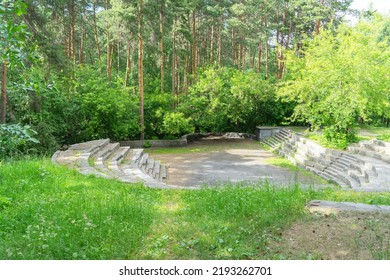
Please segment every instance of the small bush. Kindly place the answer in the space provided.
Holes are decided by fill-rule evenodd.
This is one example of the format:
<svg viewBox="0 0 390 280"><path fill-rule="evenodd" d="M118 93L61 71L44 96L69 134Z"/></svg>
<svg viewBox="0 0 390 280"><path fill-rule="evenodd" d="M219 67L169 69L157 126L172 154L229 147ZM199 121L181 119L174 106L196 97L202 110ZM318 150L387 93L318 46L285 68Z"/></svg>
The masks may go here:
<svg viewBox="0 0 390 280"><path fill-rule="evenodd" d="M150 141L145 141L143 145L143 148L150 148L152 145Z"/></svg>
<svg viewBox="0 0 390 280"><path fill-rule="evenodd" d="M184 134L193 133L194 131L194 127L192 126L190 118L185 118L184 114L182 113L171 112L165 114L162 127L162 130L164 134L168 134L170 136L179 136Z"/></svg>
<svg viewBox="0 0 390 280"><path fill-rule="evenodd" d="M2 158L16 156L21 154L24 152L28 151L29 145L35 143L40 143L37 139L33 137L37 134L31 127L26 125L22 126L19 124L14 124L10 125L2 124L0 127L0 155Z"/></svg>
<svg viewBox="0 0 390 280"><path fill-rule="evenodd" d="M357 134L356 130L351 128L347 128L341 129L334 126L330 126L323 129L323 132L326 143L329 147L337 148L338 149L346 149L350 143L356 142L357 141L356 134Z"/></svg>

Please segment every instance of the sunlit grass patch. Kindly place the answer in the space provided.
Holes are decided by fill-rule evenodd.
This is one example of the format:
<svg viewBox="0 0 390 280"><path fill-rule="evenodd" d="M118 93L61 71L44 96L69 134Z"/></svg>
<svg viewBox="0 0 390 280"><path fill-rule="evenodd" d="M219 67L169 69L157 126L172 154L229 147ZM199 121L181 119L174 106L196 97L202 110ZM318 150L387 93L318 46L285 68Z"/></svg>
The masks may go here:
<svg viewBox="0 0 390 280"><path fill-rule="evenodd" d="M264 161L268 164L281 167L286 168L291 171L302 171L302 169L297 166L288 160L288 159L280 157L276 157L274 158L268 158Z"/></svg>
<svg viewBox="0 0 390 280"><path fill-rule="evenodd" d="M153 233L149 236L150 246L146 257L161 259L245 259L260 258L271 236L286 224L304 214L304 207L308 194L294 187L284 189L270 186L266 183L261 183L249 187L244 184L226 184L217 188L207 188L197 191L169 191L164 195L171 201L178 202L181 206L168 214L163 221L153 227Z"/></svg>
<svg viewBox="0 0 390 280"><path fill-rule="evenodd" d="M4 164L0 170L0 196L6 196L10 201L10 205L0 210L0 259L122 259L133 258L137 252L142 246L143 238L150 226L154 217L154 204L158 201L159 193L138 185L128 185L112 180L108 180L82 175L64 168L54 166L47 160L33 160L16 162Z"/></svg>
<svg viewBox="0 0 390 280"><path fill-rule="evenodd" d="M390 133L386 133L388 134L382 134L377 137L378 140L387 141L385 142L390 142Z"/></svg>

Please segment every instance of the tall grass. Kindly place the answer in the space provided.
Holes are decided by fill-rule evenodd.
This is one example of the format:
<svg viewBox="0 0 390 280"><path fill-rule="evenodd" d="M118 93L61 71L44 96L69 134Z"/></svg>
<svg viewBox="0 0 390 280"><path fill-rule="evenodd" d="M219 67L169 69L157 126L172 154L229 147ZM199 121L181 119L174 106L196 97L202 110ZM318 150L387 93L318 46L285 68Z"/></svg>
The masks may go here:
<svg viewBox="0 0 390 280"><path fill-rule="evenodd" d="M0 165L0 196L8 203L0 208L0 259L122 259L133 258L141 247L143 237L148 231L155 213L154 205L159 199L158 192L154 192L138 185L126 185L114 181L82 176L75 172L59 167L52 166L48 161L35 160L15 162Z"/></svg>
<svg viewBox="0 0 390 280"><path fill-rule="evenodd" d="M266 251L268 242L275 238L284 226L304 214L304 206L308 199L308 195L297 188L283 189L266 185L258 187L229 186L221 189L207 189L197 193L188 193L184 198L188 206L184 211L189 218L196 221L194 225L194 232L197 232L200 244L206 245L207 258L225 258L230 259L261 258Z"/></svg>
<svg viewBox="0 0 390 280"><path fill-rule="evenodd" d="M111 180L81 175L74 171L53 165L47 160L35 159L0 164L0 259L251 259L274 258L268 249L269 244L279 239L284 229L293 222L306 215L305 206L310 199L324 199L340 201L350 201L390 205L390 194L372 194L349 192L338 190L303 190L296 186L284 188L262 182L249 186L244 183L210 187L195 191L187 190L162 190L150 189L138 184L126 184Z"/></svg>

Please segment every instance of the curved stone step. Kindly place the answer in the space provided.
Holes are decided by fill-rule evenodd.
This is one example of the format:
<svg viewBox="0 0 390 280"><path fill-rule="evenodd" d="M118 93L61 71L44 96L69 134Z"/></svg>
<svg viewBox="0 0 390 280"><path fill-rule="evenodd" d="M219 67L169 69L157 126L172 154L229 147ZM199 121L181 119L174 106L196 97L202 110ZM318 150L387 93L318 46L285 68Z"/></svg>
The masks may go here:
<svg viewBox="0 0 390 280"><path fill-rule="evenodd" d="M283 135L282 135L279 133L278 133L274 135L273 138L278 140L280 142L284 142L288 140L290 138L288 137L287 137Z"/></svg>
<svg viewBox="0 0 390 280"><path fill-rule="evenodd" d="M161 166L160 168L161 165L160 161L156 160L155 161L152 173L153 176L152 177L157 180L159 180L160 176L160 170Z"/></svg>
<svg viewBox="0 0 390 280"><path fill-rule="evenodd" d="M99 150L93 157L94 158L96 158L96 160L100 160L102 161L106 160L109 156L119 148L119 143L109 143L104 147Z"/></svg>
<svg viewBox="0 0 390 280"><path fill-rule="evenodd" d="M116 177L115 173L114 173L109 169L105 163L106 159L119 148L119 144L117 143L111 143L107 145L102 149L95 155L96 159L94 164L94 168L101 172L105 173L106 174L111 177Z"/></svg>
<svg viewBox="0 0 390 280"><path fill-rule="evenodd" d="M53 154L52 159L53 163L57 164L66 165L77 170L81 173L87 175L93 175L106 178L114 178L124 182L132 183L141 182L150 187L159 188L178 188L178 187L165 184L157 180L166 180L167 176L167 171L165 167L158 162L148 156L148 154L144 154L142 149L130 149L130 147L120 147L119 143L109 143L109 139L97 140L71 145L67 151L58 151ZM140 169L144 169L149 174L146 174Z"/></svg>
<svg viewBox="0 0 390 280"><path fill-rule="evenodd" d="M144 171L145 171L145 173L152 177L153 177L153 174L152 174L155 163L155 160L152 158L148 157L147 163L146 163Z"/></svg>
<svg viewBox="0 0 390 280"><path fill-rule="evenodd" d="M126 147L121 147L107 159L106 164L111 171L118 175L118 177L125 175L120 167L120 165L122 161L130 151L130 147L128 146Z"/></svg>
<svg viewBox="0 0 390 280"><path fill-rule="evenodd" d="M143 153L138 163L138 167L142 169L144 169L146 167L148 159L148 155L147 153Z"/></svg>
<svg viewBox="0 0 390 280"><path fill-rule="evenodd" d="M167 173L168 175L167 168L165 165L160 165L159 181L164 182L166 182L167 178L168 178Z"/></svg>

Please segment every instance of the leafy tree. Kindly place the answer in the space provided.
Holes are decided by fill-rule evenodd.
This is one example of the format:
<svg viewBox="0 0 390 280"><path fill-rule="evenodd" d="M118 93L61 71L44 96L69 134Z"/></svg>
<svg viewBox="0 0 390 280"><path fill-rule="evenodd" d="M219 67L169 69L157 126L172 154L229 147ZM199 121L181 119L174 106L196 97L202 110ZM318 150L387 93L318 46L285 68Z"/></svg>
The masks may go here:
<svg viewBox="0 0 390 280"><path fill-rule="evenodd" d="M350 142L354 140L355 134L354 128L357 123L358 119L369 121L371 116L375 114L390 116L390 82L388 78L388 70L390 66L390 51L386 42L379 36L380 32L389 21L388 17L377 16L374 20L361 20L356 26L340 25L335 36L331 30L324 30L312 40L307 42L304 48L298 51L298 55L294 52L290 52L287 61L287 65L289 73L289 78L280 89L279 94L285 99L298 102L293 115L294 120L300 119L309 122L315 130L323 126L326 139L340 147L344 147Z"/></svg>
<svg viewBox="0 0 390 280"><path fill-rule="evenodd" d="M232 131L253 132L255 126L263 124L275 124L281 122L282 104L276 100L274 86L268 81L263 79L262 76L252 71L241 72L233 68L210 68L204 70L199 76L199 80L189 89L189 93L183 100L179 109L192 119L197 130L219 132Z"/></svg>
<svg viewBox="0 0 390 280"><path fill-rule="evenodd" d="M0 62L2 66L1 109L0 123L6 123L7 103L7 77L8 67L24 66L25 61L32 54L28 49L26 43L26 39L29 34L26 25L19 22L17 18L24 14L26 11L26 4L20 1L0 1Z"/></svg>
<svg viewBox="0 0 390 280"><path fill-rule="evenodd" d="M5 124L0 124L0 158L19 156L23 151L24 153L30 144L36 143L40 142L35 138L36 132L28 126L22 126L18 124L9 125Z"/></svg>
<svg viewBox="0 0 390 280"><path fill-rule="evenodd" d="M191 123L191 119L189 118L185 118L184 114L180 112L171 112L165 114L162 125L161 130L165 135L179 137L185 134L192 133L194 132L194 128Z"/></svg>

